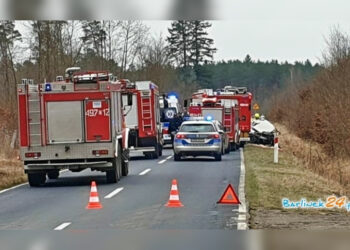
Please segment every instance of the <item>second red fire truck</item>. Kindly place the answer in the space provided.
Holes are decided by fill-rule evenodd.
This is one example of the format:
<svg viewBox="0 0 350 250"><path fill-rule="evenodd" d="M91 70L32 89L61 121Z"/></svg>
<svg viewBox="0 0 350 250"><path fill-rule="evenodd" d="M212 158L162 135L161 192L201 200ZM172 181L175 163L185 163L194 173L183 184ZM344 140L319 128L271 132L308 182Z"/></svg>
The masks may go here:
<svg viewBox="0 0 350 250"><path fill-rule="evenodd" d="M124 108L125 123L129 135L127 143L130 149L130 152L140 152L149 158L157 158L162 155L163 143L162 128L160 120L159 93L157 85L149 81L141 81L131 82L127 80L120 80L120 82L123 87L123 97L125 101L130 94L132 97L132 105L126 106Z"/></svg>
<svg viewBox="0 0 350 250"><path fill-rule="evenodd" d="M221 100L212 89L202 89L192 95L191 104L188 110L190 116L198 116L209 117L222 123L225 128L229 138L229 147L226 152L237 150L240 138L239 119L239 113L238 102L234 100Z"/></svg>

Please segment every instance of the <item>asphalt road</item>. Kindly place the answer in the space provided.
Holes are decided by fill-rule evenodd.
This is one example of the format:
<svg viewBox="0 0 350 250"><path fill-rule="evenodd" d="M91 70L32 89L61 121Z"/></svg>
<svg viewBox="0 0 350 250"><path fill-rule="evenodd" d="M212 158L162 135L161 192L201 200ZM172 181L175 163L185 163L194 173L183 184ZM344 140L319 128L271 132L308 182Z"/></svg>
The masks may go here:
<svg viewBox="0 0 350 250"><path fill-rule="evenodd" d="M116 184L106 184L104 173L85 171L79 173L63 172L58 180L48 181L45 186L38 188L30 188L28 184L0 194L0 230L11 229L51 230L55 229L74 230L97 229L119 229L123 230L136 229L149 229L204 230L237 229L238 206L216 204L229 182L233 185L238 195L240 167L240 157L239 150L224 156L221 162L217 162L209 158L194 158L184 160L180 162L174 162L171 149L163 150L163 156L156 160L147 160L142 157L133 158L130 163L130 174ZM103 206L102 210L85 210L89 197L91 180L96 180L100 200ZM180 199L184 206L180 208L169 208L164 206L168 200L172 179L177 179ZM109 194L118 189L120 191L113 196ZM110 195L109 199L104 197Z"/></svg>

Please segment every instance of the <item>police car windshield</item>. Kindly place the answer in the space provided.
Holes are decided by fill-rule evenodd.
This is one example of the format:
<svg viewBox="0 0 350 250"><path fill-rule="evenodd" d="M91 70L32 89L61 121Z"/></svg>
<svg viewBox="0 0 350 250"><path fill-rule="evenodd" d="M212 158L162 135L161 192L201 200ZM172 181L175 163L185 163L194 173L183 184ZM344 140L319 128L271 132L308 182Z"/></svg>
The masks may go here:
<svg viewBox="0 0 350 250"><path fill-rule="evenodd" d="M194 133L207 132L215 132L215 128L210 124L185 124L180 128L180 132L190 132Z"/></svg>

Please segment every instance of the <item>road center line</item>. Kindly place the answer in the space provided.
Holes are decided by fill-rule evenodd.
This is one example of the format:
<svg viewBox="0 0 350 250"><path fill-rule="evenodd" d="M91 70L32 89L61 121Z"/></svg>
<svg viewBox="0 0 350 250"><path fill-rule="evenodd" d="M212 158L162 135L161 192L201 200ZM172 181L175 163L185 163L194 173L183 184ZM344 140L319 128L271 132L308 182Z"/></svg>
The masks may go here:
<svg viewBox="0 0 350 250"><path fill-rule="evenodd" d="M105 199L109 199L116 195L124 189L125 188L122 187L118 188L113 191L109 194L104 197Z"/></svg>
<svg viewBox="0 0 350 250"><path fill-rule="evenodd" d="M64 229L70 225L72 223L70 222L67 222L63 223L55 228L54 230L56 231L60 231Z"/></svg>
<svg viewBox="0 0 350 250"><path fill-rule="evenodd" d="M171 155L167 157L166 160L168 160L172 158L174 156Z"/></svg>
<svg viewBox="0 0 350 250"><path fill-rule="evenodd" d="M166 162L168 160L166 159L159 161L158 164L162 164Z"/></svg>
<svg viewBox="0 0 350 250"><path fill-rule="evenodd" d="M149 168L145 170L138 174L141 176L146 174L152 170Z"/></svg>

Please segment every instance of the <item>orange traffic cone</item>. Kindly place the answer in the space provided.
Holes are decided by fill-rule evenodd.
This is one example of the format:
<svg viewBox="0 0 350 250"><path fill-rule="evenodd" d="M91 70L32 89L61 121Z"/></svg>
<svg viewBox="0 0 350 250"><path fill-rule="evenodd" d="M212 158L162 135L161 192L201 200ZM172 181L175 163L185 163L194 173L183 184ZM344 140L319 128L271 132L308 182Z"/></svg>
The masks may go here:
<svg viewBox="0 0 350 250"><path fill-rule="evenodd" d="M167 204L164 206L171 207L183 207L183 204L181 202L179 198L179 194L177 184L177 180L175 179L173 179L171 188L169 200Z"/></svg>
<svg viewBox="0 0 350 250"><path fill-rule="evenodd" d="M99 209L103 208L103 207L99 201L98 193L97 191L97 187L95 181L92 181L91 185L91 189L90 193L89 202L85 209L87 209L91 210L92 209Z"/></svg>

